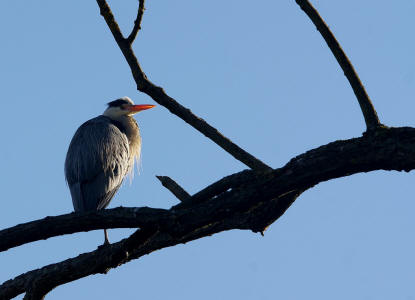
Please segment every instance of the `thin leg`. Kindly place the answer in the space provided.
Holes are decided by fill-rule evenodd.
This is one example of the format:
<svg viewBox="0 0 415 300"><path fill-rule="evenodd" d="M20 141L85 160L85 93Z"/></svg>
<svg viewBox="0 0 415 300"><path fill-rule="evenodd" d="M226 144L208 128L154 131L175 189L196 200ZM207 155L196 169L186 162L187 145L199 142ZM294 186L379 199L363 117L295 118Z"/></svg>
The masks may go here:
<svg viewBox="0 0 415 300"><path fill-rule="evenodd" d="M106 229L104 229L104 234L105 240L104 241L104 245L110 244L108 237L108 234Z"/></svg>

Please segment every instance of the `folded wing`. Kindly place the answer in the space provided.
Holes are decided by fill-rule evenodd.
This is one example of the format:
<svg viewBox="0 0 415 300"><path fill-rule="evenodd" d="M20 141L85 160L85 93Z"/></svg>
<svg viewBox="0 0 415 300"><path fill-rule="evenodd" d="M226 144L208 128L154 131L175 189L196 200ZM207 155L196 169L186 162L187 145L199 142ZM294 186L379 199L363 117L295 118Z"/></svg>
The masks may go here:
<svg viewBox="0 0 415 300"><path fill-rule="evenodd" d="M122 183L125 176L129 170L129 144L126 136L108 117L100 116L83 123L76 132L70 144L65 162L65 176L69 186L75 211L84 211L101 209L107 206Z"/></svg>

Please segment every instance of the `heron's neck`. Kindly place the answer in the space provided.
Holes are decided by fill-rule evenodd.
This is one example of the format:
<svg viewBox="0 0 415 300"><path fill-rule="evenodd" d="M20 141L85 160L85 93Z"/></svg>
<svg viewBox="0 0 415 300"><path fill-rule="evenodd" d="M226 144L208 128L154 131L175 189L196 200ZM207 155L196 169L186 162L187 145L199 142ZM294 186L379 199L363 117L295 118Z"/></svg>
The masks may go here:
<svg viewBox="0 0 415 300"><path fill-rule="evenodd" d="M126 136L129 142L130 150L130 157L133 158L139 159L141 150L141 138L139 129L138 125L136 121L133 117L127 116L120 116L116 118L110 118L114 123Z"/></svg>
<svg viewBox="0 0 415 300"><path fill-rule="evenodd" d="M137 142L140 138L140 134L138 125L136 121L133 117L127 116L123 116L118 118L114 121L121 123L123 133L126 134L130 144L131 145Z"/></svg>

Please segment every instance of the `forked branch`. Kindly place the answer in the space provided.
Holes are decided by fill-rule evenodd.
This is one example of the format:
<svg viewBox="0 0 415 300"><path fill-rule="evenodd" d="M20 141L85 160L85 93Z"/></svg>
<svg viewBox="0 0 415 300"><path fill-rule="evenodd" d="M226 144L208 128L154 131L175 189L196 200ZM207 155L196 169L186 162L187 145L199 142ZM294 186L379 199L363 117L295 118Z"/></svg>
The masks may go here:
<svg viewBox="0 0 415 300"><path fill-rule="evenodd" d="M155 85L149 80L143 71L132 49L131 44L128 39L124 38L111 10L109 6L105 0L97 0L101 14L104 18L114 37L114 38L128 63L132 72L135 81L137 85L137 89L151 97L154 101L167 108L172 113L176 115L203 134L210 139L235 158L254 170L259 171L271 170L271 168L261 161L240 147L224 136L215 128L210 125L204 120L198 117L188 109L184 107L175 100L166 94L162 88Z"/></svg>
<svg viewBox="0 0 415 300"><path fill-rule="evenodd" d="M372 131L379 127L383 126L380 122L375 109L365 89L352 64L331 31L317 11L307 0L296 0L296 2L307 15L309 17L323 37L345 74L356 96L365 120L366 126L368 131Z"/></svg>
<svg viewBox="0 0 415 300"><path fill-rule="evenodd" d="M144 5L145 0L139 0L139 7L137 11L137 16L135 22L134 21L134 26L130 34L127 39L127 42L131 45L134 41L138 33L141 28L141 23L143 16L145 8Z"/></svg>

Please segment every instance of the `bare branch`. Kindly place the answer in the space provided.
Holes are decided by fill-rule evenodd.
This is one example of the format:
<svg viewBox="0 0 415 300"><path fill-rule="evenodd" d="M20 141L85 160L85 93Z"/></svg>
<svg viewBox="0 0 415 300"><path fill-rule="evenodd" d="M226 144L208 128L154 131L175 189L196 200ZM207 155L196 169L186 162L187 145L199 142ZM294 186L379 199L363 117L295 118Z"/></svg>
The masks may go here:
<svg viewBox="0 0 415 300"><path fill-rule="evenodd" d="M145 8L144 9L144 4L145 0L139 0L139 7L137 11L137 15L136 19L134 23L134 26L130 34L127 39L127 42L131 45L134 41L138 33L141 28L141 23Z"/></svg>
<svg viewBox="0 0 415 300"><path fill-rule="evenodd" d="M215 197L193 205L188 208L172 209L166 212L167 217L154 220L153 224L147 223L145 228L138 230L130 237L117 243L99 247L96 251L86 253L59 263L28 272L3 283L0 287L0 299L9 299L27 291L34 285L41 290L50 290L54 287L92 274L105 273L110 269L159 249L175 245L230 229L247 229L257 232L262 232L272 223L279 218L303 191L314 186L320 182L357 173L383 169L388 170L407 171L415 169L415 128L392 128L379 130L374 134L343 141L337 141L307 152L294 158L282 168L259 175L251 170L251 180L242 186L237 183Z"/></svg>
<svg viewBox="0 0 415 300"><path fill-rule="evenodd" d="M215 197L231 189L231 188L235 188L240 186L245 183L255 180L255 176L261 174L259 173L254 174L249 170L245 170L240 172L227 176L216 182L208 186L202 190L193 195L189 201L180 203L174 206L175 209L179 208L188 207L197 203L200 203L207 199Z"/></svg>
<svg viewBox="0 0 415 300"><path fill-rule="evenodd" d="M138 230L128 238L117 243L99 247L98 249L92 252L82 254L74 258L68 259L59 263L46 266L42 268L25 273L11 280L4 282L0 287L0 299L11 299L24 292L29 291L28 299L42 299L36 296L47 293L57 286L93 274L103 274L108 273L109 269L114 268L132 259L129 254L134 253L134 249L141 250L140 256L144 255L143 250L145 251L148 241L158 234L157 228L150 228L145 230ZM40 292L35 292L34 288Z"/></svg>
<svg viewBox="0 0 415 300"><path fill-rule="evenodd" d="M140 65L128 41L124 38L116 21L115 20L110 8L105 0L97 0L101 14L104 18L126 60L130 67L132 74L137 85L137 89L151 97L156 102L165 107L172 113L176 115L203 134L210 139L235 158L254 170L261 171L272 169L258 159L241 148L223 135L215 128L210 125L204 120L196 116L188 109L184 107L175 100L166 94L162 88L155 85L150 81L142 70Z"/></svg>
<svg viewBox="0 0 415 300"><path fill-rule="evenodd" d="M117 43L123 42L125 44L126 40L122 34L118 24L115 20L114 16L111 11L106 1L104 0L97 0L97 2L100 8L100 14L103 16Z"/></svg>
<svg viewBox="0 0 415 300"><path fill-rule="evenodd" d="M23 299L24 300L43 300L47 294L48 292L49 294L50 290L41 290L43 291L38 290L35 288L30 288L26 293Z"/></svg>
<svg viewBox="0 0 415 300"><path fill-rule="evenodd" d="M174 180L167 176L156 176L157 179L159 179L163 186L169 190L171 192L182 202L188 202L191 197L191 195L186 192L181 186L177 184Z"/></svg>
<svg viewBox="0 0 415 300"><path fill-rule="evenodd" d="M307 15L309 17L323 37L345 74L356 96L363 114L368 132L383 126L380 122L375 109L365 89L352 64L329 28L314 7L306 0L296 0L296 2Z"/></svg>
<svg viewBox="0 0 415 300"><path fill-rule="evenodd" d="M118 208L101 210L90 212L80 212L51 217L47 217L43 219L30 222L14 226L0 231L0 252L23 244L46 239L55 236L78 232L109 228L146 228L155 224L165 223L167 218L172 216L167 210L144 207L138 208L126 208L120 207Z"/></svg>
<svg viewBox="0 0 415 300"><path fill-rule="evenodd" d="M289 193L297 193L313 186L319 182L356 173L382 169L387 170L409 171L415 168L415 128L392 128L378 131L376 135L366 135L362 137L343 141L337 141L310 151L298 156L287 163L284 167L271 172L261 173L250 171L244 171L226 177L197 193L188 202L177 205L168 210L144 207L140 208L118 208L86 213L75 213L42 219L19 225L0 231L0 249L4 250L27 243L60 235L105 228L129 228L139 227L143 229L158 226L161 232L168 232L173 236L177 235L173 230L180 231L186 222L203 226L217 222L228 222L225 227L229 228L258 229L258 221L264 228L270 224L265 218L252 214L249 221L243 221L234 215L247 210L264 208L266 202L271 202ZM278 218L280 211L276 206L274 210L264 209L273 221L272 215ZM235 222L239 222L237 226L231 227ZM226 219L221 213L226 212Z"/></svg>

